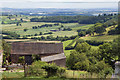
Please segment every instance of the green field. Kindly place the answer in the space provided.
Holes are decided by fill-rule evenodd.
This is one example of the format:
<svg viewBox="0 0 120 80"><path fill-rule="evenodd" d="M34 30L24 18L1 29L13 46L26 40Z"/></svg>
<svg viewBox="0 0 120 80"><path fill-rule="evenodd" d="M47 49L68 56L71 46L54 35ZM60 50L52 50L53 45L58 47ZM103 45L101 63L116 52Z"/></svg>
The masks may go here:
<svg viewBox="0 0 120 80"><path fill-rule="evenodd" d="M101 36L94 36L82 37L79 39L90 40L103 41L112 41L120 35L103 35Z"/></svg>
<svg viewBox="0 0 120 80"><path fill-rule="evenodd" d="M64 52L66 57L69 57L71 51L74 51L72 50L65 50L65 46L66 47L74 41L72 40L68 40L63 42L63 46Z"/></svg>
<svg viewBox="0 0 120 80"><path fill-rule="evenodd" d="M0 74L2 74L2 78L12 78L10 79L15 78L21 78L25 79L24 74L24 72L13 72L4 71L4 72ZM78 71L66 70L66 73L63 75L67 77L65 78L84 78L79 75L83 75L87 73L86 71ZM43 78L45 77L38 76L30 76L28 77L25 78ZM74 75L73 73L74 71ZM53 76L53 78L54 78L54 77ZM45 79L46 79L47 78L45 78Z"/></svg>
<svg viewBox="0 0 120 80"><path fill-rule="evenodd" d="M14 32L18 34L22 37L22 36L31 35L33 36L31 37L38 37L45 36L49 36L50 34L45 35L40 35L34 36L35 34L39 34L41 32L44 34L44 33L51 32L50 29L51 30L58 30L61 26L62 24L64 27L65 28L70 28L73 30L71 31L60 31L52 32L54 34L51 34L51 35L55 37L58 36L63 36L61 37L68 36L68 37L79 34L77 32L78 29L87 29L91 26L93 26L93 24L86 25L86 24L71 23L59 23L59 24L58 26L46 27L36 29L32 29L33 26L40 26L46 24L54 24L56 23L41 22L30 22L30 18L36 17L34 16L30 17L32 16L23 16L19 17L21 16L16 17L14 16L10 19L7 18L7 16L3 16L3 20L5 23L16 19L18 20L22 19L21 18L25 21L27 22L22 22L21 24L22 26L19 25L18 27L16 24L2 24L2 30L7 31ZM26 31L24 31L24 29L29 29ZM41 17L40 15L39 17Z"/></svg>

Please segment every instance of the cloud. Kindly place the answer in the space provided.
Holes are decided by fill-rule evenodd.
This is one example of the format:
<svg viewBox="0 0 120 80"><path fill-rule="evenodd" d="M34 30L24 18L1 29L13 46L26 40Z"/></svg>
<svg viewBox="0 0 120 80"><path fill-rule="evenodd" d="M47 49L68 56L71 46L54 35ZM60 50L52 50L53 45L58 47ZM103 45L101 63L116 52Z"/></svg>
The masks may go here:
<svg viewBox="0 0 120 80"><path fill-rule="evenodd" d="M3 2L25 2L30 0L0 0L1 4Z"/></svg>
<svg viewBox="0 0 120 80"><path fill-rule="evenodd" d="M60 3L63 2L117 2L120 0L105 0L107 1L103 0L0 0L0 3L2 3L2 6L0 4L0 7L5 7L14 8L97 8L95 7L100 8L116 8L118 5L118 3L108 3L110 4L102 3L94 3L96 4L92 3L87 4L89 3L76 3L78 4L74 3ZM57 3L52 3L53 2L59 2ZM51 3L49 3L50 1Z"/></svg>
<svg viewBox="0 0 120 80"><path fill-rule="evenodd" d="M30 2L28 1L33 2L118 2L120 0L1 0L0 2Z"/></svg>
<svg viewBox="0 0 120 80"><path fill-rule="evenodd" d="M37 2L118 2L120 0L30 0L28 1Z"/></svg>

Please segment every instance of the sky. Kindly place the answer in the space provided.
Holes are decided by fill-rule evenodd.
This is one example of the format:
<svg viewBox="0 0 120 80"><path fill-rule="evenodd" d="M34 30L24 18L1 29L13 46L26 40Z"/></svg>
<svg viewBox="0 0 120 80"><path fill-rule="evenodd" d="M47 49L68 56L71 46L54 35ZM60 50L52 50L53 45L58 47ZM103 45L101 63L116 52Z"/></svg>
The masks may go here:
<svg viewBox="0 0 120 80"><path fill-rule="evenodd" d="M0 2L23 2L27 1L30 2L28 1L37 2L118 2L120 0L0 0Z"/></svg>
<svg viewBox="0 0 120 80"><path fill-rule="evenodd" d="M116 8L119 1L120 0L0 0L0 7L16 8ZM78 3L80 2L99 2L97 3ZM107 2L105 3L99 3L101 2ZM110 2L112 3L109 3Z"/></svg>

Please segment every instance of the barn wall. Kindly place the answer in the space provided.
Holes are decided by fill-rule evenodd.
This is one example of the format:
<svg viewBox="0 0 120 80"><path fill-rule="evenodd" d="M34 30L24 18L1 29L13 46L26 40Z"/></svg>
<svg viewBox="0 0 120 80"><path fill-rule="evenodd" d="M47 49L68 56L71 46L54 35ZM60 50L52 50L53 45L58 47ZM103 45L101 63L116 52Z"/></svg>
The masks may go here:
<svg viewBox="0 0 120 80"><path fill-rule="evenodd" d="M11 62L14 63L18 63L19 57L19 55L13 54L11 56Z"/></svg>
<svg viewBox="0 0 120 80"><path fill-rule="evenodd" d="M66 65L66 58L62 59L61 59L49 62L47 63L53 63L53 62L58 66L65 67Z"/></svg>

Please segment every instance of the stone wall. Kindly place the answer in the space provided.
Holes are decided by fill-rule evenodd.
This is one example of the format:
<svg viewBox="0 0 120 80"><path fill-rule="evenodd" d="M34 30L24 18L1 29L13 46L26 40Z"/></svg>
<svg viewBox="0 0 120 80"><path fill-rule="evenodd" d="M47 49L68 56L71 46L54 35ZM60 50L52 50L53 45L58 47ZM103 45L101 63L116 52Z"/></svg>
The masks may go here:
<svg viewBox="0 0 120 80"><path fill-rule="evenodd" d="M117 61L115 64L115 77L120 79L120 61Z"/></svg>
<svg viewBox="0 0 120 80"><path fill-rule="evenodd" d="M110 80L120 80L120 62L118 60L115 64L115 71L113 75L112 74L112 79Z"/></svg>

